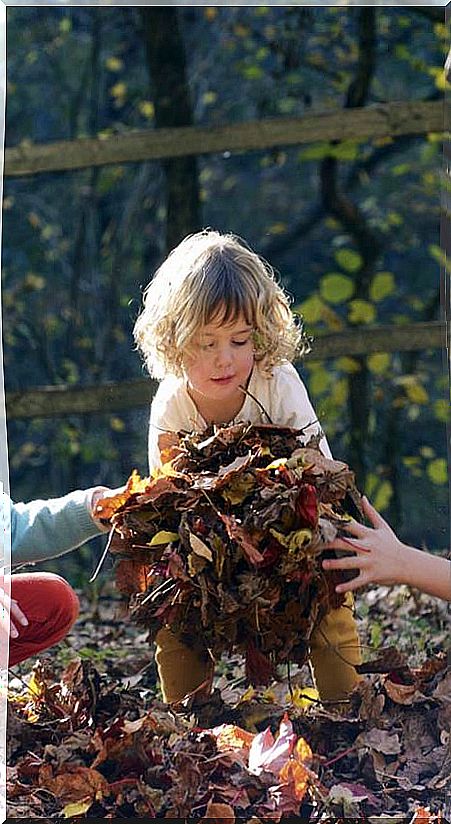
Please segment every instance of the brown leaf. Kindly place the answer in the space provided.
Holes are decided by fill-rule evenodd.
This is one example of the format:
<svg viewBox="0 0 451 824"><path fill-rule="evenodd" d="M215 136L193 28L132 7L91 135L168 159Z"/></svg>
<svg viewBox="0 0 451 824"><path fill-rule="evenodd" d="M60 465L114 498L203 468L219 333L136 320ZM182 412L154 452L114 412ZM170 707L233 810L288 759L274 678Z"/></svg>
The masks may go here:
<svg viewBox="0 0 451 824"><path fill-rule="evenodd" d="M416 684L398 684L387 678L384 682L384 688L387 694L395 703L405 705L411 705L418 702L426 701L427 699L417 688Z"/></svg>
<svg viewBox="0 0 451 824"><path fill-rule="evenodd" d="M118 563L115 571L116 585L120 593L131 595L145 592L152 580L151 569L151 565L130 559L121 559Z"/></svg>
<svg viewBox="0 0 451 824"><path fill-rule="evenodd" d="M65 803L85 800L89 798L99 800L109 795L110 791L109 783L97 770L81 766L67 765L65 771L52 777L50 765L45 765L40 769L39 780L39 786L48 790L61 801Z"/></svg>
<svg viewBox="0 0 451 824"><path fill-rule="evenodd" d="M233 809L229 804L217 803L210 800L208 803L205 816L202 820L207 821L211 824L223 824L223 822L227 822L230 824L234 824L235 820L235 814Z"/></svg>
<svg viewBox="0 0 451 824"><path fill-rule="evenodd" d="M394 734L387 731L374 728L358 735L355 741L356 748L368 747L385 755L397 754L401 752L401 746L398 734Z"/></svg>

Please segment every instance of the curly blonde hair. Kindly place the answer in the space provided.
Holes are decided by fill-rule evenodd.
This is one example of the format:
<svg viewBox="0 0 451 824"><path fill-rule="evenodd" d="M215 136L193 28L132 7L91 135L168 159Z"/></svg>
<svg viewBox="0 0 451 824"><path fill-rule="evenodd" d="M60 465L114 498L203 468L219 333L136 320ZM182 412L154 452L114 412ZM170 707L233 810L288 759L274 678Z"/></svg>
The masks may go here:
<svg viewBox="0 0 451 824"><path fill-rule="evenodd" d="M242 239L234 235L206 229L184 239L168 256L156 272L143 294L143 309L134 326L134 338L151 375L160 380L169 373L182 376L184 362L194 338L201 328L218 318L223 323L233 322L241 313L252 328L255 358L263 372L270 375L274 366L286 360L291 361L310 350L310 342L300 323L290 309L290 298L276 281L274 270L267 262L250 249Z"/></svg>

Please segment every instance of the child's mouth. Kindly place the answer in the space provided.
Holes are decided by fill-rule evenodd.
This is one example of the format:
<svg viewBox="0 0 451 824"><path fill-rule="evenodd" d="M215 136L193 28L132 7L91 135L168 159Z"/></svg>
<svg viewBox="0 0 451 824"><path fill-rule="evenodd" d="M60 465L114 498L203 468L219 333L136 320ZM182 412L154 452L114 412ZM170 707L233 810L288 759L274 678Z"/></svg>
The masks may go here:
<svg viewBox="0 0 451 824"><path fill-rule="evenodd" d="M225 385L231 382L232 381L234 376L227 376L223 377L213 378L212 379L216 384Z"/></svg>

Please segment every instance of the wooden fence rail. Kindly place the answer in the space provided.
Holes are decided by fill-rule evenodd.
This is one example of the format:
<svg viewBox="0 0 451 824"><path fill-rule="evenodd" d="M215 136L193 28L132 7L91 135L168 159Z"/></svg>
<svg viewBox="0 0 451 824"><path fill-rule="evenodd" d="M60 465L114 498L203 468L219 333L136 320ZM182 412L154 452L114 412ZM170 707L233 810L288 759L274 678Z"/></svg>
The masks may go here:
<svg viewBox="0 0 451 824"><path fill-rule="evenodd" d="M5 149L5 176L21 176L47 172L71 170L117 163L148 161L181 156L268 149L275 146L283 146L335 140L364 140L444 131L444 101L398 101L359 108L312 114L297 118L275 118L210 127L196 126L138 131L123 135L114 135L104 138L87 138L38 144L27 142Z"/></svg>
<svg viewBox="0 0 451 824"><path fill-rule="evenodd" d="M137 379L119 383L107 383L97 386L51 386L28 390L10 392L6 393L7 420L41 417L52 417L90 413L108 413L148 405L156 388L156 382L149 379ZM315 340L312 352L308 355L309 359L321 360L343 356L367 355L377 352L393 352L438 349L446 346L446 328L444 323L438 322L408 324L404 326L386 326L364 327L322 336Z"/></svg>

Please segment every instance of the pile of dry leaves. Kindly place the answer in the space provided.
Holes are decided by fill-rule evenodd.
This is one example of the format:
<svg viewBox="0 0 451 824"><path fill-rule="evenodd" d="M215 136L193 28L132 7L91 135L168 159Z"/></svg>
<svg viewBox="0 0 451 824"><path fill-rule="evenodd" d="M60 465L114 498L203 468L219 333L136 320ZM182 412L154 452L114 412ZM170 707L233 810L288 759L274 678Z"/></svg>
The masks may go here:
<svg viewBox="0 0 451 824"><path fill-rule="evenodd" d="M138 688L125 688L84 661L72 661L58 682L41 666L36 666L29 687L15 697L8 727L11 755L7 791L9 817L66 819L75 818L177 818L229 822L289 821L295 816L312 824L354 818L374 824L391 821L444 824L446 815L446 793L451 781L450 729L451 723L451 674L443 655L429 660L419 669L412 671L393 649L366 669L389 670L388 674L368 674L351 698L347 713L338 715L304 701L299 690L283 703L283 693L250 691L228 704L217 691L205 706L176 714ZM246 730L246 720L260 710L260 732ZM215 725L204 724L214 711Z"/></svg>
<svg viewBox="0 0 451 824"><path fill-rule="evenodd" d="M155 479L131 478L125 492L98 511L113 524L110 550L116 559L116 582L131 601L133 613L153 635L164 621L180 631L188 642L198 635L219 659L221 653L245 653L247 679L256 684L270 681L270 687L237 692L219 679L210 697L193 694L172 708L161 703L139 679L125 683L113 667L101 674L91 662L77 657L58 677L43 664L36 665L30 683L11 696L9 720L8 817L67 820L72 818L153 818L253 824L299 820L313 824L330 824L354 818L374 824L399 821L409 824L443 824L450 815L446 794L451 782L451 673L444 655L434 655L414 670L399 651L387 649L376 660L358 667L364 679L338 713L323 705L302 682L277 680L277 664L290 661L302 664L313 627L336 602L333 581L321 569L324 547L351 514L359 518L359 498L352 473L345 464L324 458L314 441L300 448L296 430L242 425L220 430L208 438L185 436L176 455ZM119 619L117 632L137 631Z"/></svg>
<svg viewBox="0 0 451 824"><path fill-rule="evenodd" d="M288 662L304 663L312 631L326 613L341 603L343 597L334 593L337 576L323 571L324 544L334 537L351 512L359 518L361 499L355 488L354 475L344 463L326 458L318 448L318 439L311 440L307 446L300 446L300 429L242 424L219 429L212 436L190 435L181 438L177 454L154 479L130 478L126 493L98 508L99 516L111 519L113 534L109 550L119 559L116 569L116 583L121 592L131 596L131 609L137 620L150 630L152 638L162 625L170 625L189 646L200 642L217 658L223 653L240 652L245 656L247 677L252 684L267 684L275 674L277 665Z"/></svg>

